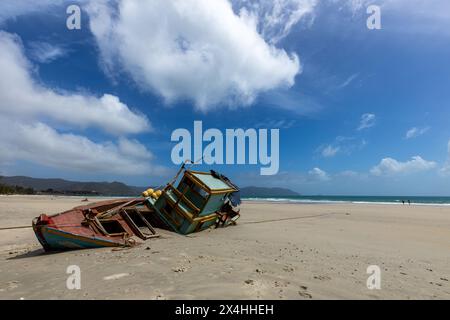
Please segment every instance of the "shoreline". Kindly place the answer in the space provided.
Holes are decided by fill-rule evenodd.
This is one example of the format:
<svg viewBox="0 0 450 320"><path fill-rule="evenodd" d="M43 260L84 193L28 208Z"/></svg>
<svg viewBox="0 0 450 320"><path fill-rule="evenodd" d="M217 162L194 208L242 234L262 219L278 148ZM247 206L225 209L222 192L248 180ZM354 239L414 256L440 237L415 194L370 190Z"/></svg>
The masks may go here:
<svg viewBox="0 0 450 320"><path fill-rule="evenodd" d="M384 205L388 205L411 207L417 206L436 207L450 207L450 203L415 203L411 202L411 204L395 202L359 201L343 201L321 200L300 200L281 198L270 198L266 199L258 198L242 198L242 202L255 203L271 203L275 204L277 203L282 204L305 205L376 205L380 206Z"/></svg>
<svg viewBox="0 0 450 320"><path fill-rule="evenodd" d="M393 201L389 202L385 201L361 201L339 200L323 200L301 199L279 198L275 197L265 198L260 198L251 197L247 198L242 198L242 202L255 203L291 204L306 205L376 205L380 206L385 205L392 205L410 207L418 206L435 207L450 207L450 203L417 202L412 202L409 205L406 201L404 204L398 201ZM89 202L94 202L90 200L123 199L132 198L139 198L139 196L90 196L68 195L46 195L42 194L26 195L15 194L11 195L0 194L0 198L12 198L49 199L71 199L75 200L78 199L83 200L87 198Z"/></svg>

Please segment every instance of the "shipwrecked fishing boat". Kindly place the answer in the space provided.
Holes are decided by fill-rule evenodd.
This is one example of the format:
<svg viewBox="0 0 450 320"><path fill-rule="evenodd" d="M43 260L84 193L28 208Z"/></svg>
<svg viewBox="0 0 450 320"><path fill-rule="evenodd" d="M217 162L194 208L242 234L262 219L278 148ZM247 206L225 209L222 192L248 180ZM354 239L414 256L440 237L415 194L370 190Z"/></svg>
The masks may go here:
<svg viewBox="0 0 450 320"><path fill-rule="evenodd" d="M239 190L228 178L214 171L208 172L193 171L186 169L184 164L173 180L160 190L149 189L143 192L143 198L109 200L78 207L55 215L49 216L42 214L34 219L32 223L33 229L38 240L46 251L106 247L120 247L133 246L140 242L160 236L155 228L165 229L184 235L214 227L221 227L235 224L240 215L239 210L240 201Z"/></svg>

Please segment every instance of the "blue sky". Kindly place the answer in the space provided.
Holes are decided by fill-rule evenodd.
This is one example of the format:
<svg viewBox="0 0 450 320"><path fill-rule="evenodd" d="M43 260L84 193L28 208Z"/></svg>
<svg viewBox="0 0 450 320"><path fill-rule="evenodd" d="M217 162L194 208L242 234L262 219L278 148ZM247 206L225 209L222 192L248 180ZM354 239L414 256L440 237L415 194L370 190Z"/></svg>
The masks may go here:
<svg viewBox="0 0 450 320"><path fill-rule="evenodd" d="M177 170L169 155L175 144L169 140L172 131L178 128L192 129L194 120L202 120L204 128L280 128L280 172L273 176L259 176L259 165L219 165L214 168L225 173L239 184L288 187L304 194L365 195L450 195L450 89L450 6L447 1L406 1L294 0L260 1L227 0L143 1L138 4L127 1L42 1L36 6L30 1L6 1L0 4L0 134L0 172L4 175L23 175L97 181L118 181L141 186L163 183ZM67 30L66 7L77 2L82 9L82 30ZM366 26L368 4L381 6L382 30L369 30Z"/></svg>

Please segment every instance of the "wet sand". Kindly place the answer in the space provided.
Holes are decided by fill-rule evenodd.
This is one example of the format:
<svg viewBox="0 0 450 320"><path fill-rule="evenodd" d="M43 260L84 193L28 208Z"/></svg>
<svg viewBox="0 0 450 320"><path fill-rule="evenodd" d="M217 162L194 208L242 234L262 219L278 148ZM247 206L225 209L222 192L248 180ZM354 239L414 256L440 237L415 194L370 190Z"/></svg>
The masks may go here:
<svg viewBox="0 0 450 320"><path fill-rule="evenodd" d="M312 299L450 299L450 207L352 204L290 204L246 202L241 207L242 216L237 226L184 236L160 230L161 238L149 240L140 246L129 249L96 249L44 254L31 229L6 230L0 231L0 299ZM0 196L0 228L30 225L32 218L42 213L56 213L83 204L78 197L22 196ZM81 270L81 290L67 290L67 267L71 265L78 265ZM366 272L369 265L378 265L381 270L381 290L368 290L366 283L369 276Z"/></svg>

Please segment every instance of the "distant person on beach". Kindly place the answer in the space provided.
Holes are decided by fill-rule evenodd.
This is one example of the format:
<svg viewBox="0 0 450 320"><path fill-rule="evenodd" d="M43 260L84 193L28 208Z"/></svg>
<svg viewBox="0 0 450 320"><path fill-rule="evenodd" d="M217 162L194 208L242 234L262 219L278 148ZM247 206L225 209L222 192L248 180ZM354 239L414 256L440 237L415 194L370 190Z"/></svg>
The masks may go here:
<svg viewBox="0 0 450 320"><path fill-rule="evenodd" d="M411 205L411 201L409 200L408 199L408 204Z"/></svg>
<svg viewBox="0 0 450 320"><path fill-rule="evenodd" d="M403 206L405 204L405 200L402 200Z"/></svg>

